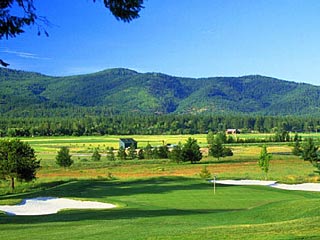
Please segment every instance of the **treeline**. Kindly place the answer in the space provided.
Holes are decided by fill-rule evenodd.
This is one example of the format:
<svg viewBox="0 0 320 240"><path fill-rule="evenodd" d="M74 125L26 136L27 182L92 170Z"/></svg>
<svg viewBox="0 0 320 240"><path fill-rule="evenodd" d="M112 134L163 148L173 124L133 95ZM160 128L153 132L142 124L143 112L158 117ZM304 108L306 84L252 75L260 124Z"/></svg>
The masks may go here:
<svg viewBox="0 0 320 240"><path fill-rule="evenodd" d="M291 116L283 117L261 116L231 115L218 116L198 115L142 115L126 114L128 115L100 116L88 116L73 118L66 117L48 118L20 118L0 117L0 136L18 137L25 136L64 136L103 135L120 135L143 134L149 135L158 134L201 134L210 132L220 132L230 128L240 129L242 133L254 131L268 133L285 131L290 132L315 132L320 130L320 118L314 117L299 117Z"/></svg>

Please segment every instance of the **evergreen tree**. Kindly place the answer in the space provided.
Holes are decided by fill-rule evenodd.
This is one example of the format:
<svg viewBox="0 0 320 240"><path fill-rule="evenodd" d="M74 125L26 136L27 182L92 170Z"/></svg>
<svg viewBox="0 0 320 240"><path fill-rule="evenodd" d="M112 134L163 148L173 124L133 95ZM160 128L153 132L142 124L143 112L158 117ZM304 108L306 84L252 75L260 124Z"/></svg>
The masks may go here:
<svg viewBox="0 0 320 240"><path fill-rule="evenodd" d="M209 131L207 135L207 143L210 144L208 145L213 144L214 140L214 133L211 131Z"/></svg>
<svg viewBox="0 0 320 240"><path fill-rule="evenodd" d="M30 181L36 178L36 172L40 167L40 161L37 161L34 149L30 147L28 143L22 142L18 139L14 140L4 140L0 141L0 178L7 178L11 181L11 185L12 191L15 187L15 179L27 181Z"/></svg>
<svg viewBox="0 0 320 240"><path fill-rule="evenodd" d="M201 160L202 158L202 153L201 153L199 145L197 144L197 140L190 137L189 137L186 142L183 146L181 154L182 160L183 162L189 161L193 164Z"/></svg>
<svg viewBox="0 0 320 240"><path fill-rule="evenodd" d="M144 153L143 149L139 149L138 152L138 159L141 159L139 160L144 159Z"/></svg>
<svg viewBox="0 0 320 240"><path fill-rule="evenodd" d="M109 148L108 146L107 151L107 160L112 161L116 160L115 159L114 148L112 147Z"/></svg>
<svg viewBox="0 0 320 240"><path fill-rule="evenodd" d="M69 167L73 164L73 160L71 159L71 155L69 153L69 148L68 148L64 146L62 147L61 147L57 154L56 158L56 162L59 166L64 167Z"/></svg>
<svg viewBox="0 0 320 240"><path fill-rule="evenodd" d="M118 151L117 156L120 160L125 160L127 156L125 149L121 146Z"/></svg>
<svg viewBox="0 0 320 240"><path fill-rule="evenodd" d="M167 146L165 145L161 146L158 148L158 157L162 159L164 159L168 158L169 151Z"/></svg>
<svg viewBox="0 0 320 240"><path fill-rule="evenodd" d="M224 154L224 148L222 144L222 142L218 141L216 142L215 142L209 146L209 155L210 155L218 159L219 162L220 157L223 157L224 156L223 152Z"/></svg>
<svg viewBox="0 0 320 240"><path fill-rule="evenodd" d="M292 154L296 156L301 156L302 152L302 147L301 149L300 140L299 142L298 137L294 144L294 146L292 150Z"/></svg>
<svg viewBox="0 0 320 240"><path fill-rule="evenodd" d="M95 148L93 153L91 157L92 161L100 161L101 159L101 155L98 150L99 149Z"/></svg>
<svg viewBox="0 0 320 240"><path fill-rule="evenodd" d="M209 146L209 155L210 155L218 159L218 162L221 157L232 156L233 156L233 152L232 152L231 148L226 148L228 147L223 146L222 141L218 139L215 139L214 143Z"/></svg>
<svg viewBox="0 0 320 240"><path fill-rule="evenodd" d="M227 137L225 132L220 132L216 134L214 141L215 142L227 143Z"/></svg>
<svg viewBox="0 0 320 240"><path fill-rule="evenodd" d="M135 159L137 157L137 153L134 145L133 144L129 147L128 151L128 155L130 159Z"/></svg>
<svg viewBox="0 0 320 240"><path fill-rule="evenodd" d="M302 155L301 153L302 158L306 161L309 161L312 165L318 169L316 172L318 172L320 175L320 157L318 151L319 146L316 146L312 138L308 138L304 145L303 143L302 150Z"/></svg>
<svg viewBox="0 0 320 240"><path fill-rule="evenodd" d="M145 159L152 159L153 155L152 146L148 143L146 147L144 149L144 153Z"/></svg>
<svg viewBox="0 0 320 240"><path fill-rule="evenodd" d="M180 142L177 146L174 146L172 150L169 154L169 158L174 161L178 163L182 162L183 161L182 154L182 146Z"/></svg>

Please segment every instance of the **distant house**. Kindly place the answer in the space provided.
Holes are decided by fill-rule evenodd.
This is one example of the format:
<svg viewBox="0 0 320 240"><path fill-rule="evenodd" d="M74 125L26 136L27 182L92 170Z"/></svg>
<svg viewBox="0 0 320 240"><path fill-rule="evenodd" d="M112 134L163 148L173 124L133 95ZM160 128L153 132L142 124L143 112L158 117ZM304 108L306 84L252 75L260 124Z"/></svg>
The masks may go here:
<svg viewBox="0 0 320 240"><path fill-rule="evenodd" d="M239 134L240 133L239 129L227 129L226 132L226 134Z"/></svg>
<svg viewBox="0 0 320 240"><path fill-rule="evenodd" d="M132 146L132 144L135 148L136 150L137 148L137 141L136 141L132 138L120 138L119 141L119 147L128 148Z"/></svg>

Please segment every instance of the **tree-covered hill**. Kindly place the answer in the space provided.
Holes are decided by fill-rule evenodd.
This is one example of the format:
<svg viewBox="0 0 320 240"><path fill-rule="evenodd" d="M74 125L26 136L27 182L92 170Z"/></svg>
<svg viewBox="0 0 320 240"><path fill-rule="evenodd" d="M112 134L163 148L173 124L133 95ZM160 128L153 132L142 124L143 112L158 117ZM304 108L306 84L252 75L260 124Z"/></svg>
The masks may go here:
<svg viewBox="0 0 320 240"><path fill-rule="evenodd" d="M4 116L65 116L70 115L93 114L144 113L142 114L167 113L217 114L226 113L242 113L268 115L320 115L320 87L308 84L291 82L257 75L238 77L184 78L171 76L159 73L140 73L126 69L111 69L91 74L62 77L53 77L35 73L0 68L0 113Z"/></svg>

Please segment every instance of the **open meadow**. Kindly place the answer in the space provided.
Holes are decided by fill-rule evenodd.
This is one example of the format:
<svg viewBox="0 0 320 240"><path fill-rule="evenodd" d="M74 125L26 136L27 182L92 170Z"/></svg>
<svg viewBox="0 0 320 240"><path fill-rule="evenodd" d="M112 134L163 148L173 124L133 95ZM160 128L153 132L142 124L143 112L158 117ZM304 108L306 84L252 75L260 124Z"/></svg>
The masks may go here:
<svg viewBox="0 0 320 240"><path fill-rule="evenodd" d="M264 180L264 175L257 164L262 144L229 144L235 154L231 157L221 158L219 161L208 155L206 135L191 135L197 139L203 153L203 159L197 164L184 163L178 164L167 159L135 160L124 160L108 161L104 155L108 147L118 148L119 136L69 137L55 137L23 138L35 149L42 166L37 175L38 179L30 183L17 183L15 192L10 192L9 182L1 181L0 204L18 204L22 199L36 197L63 197L76 199L91 200L115 204L118 208L103 210L66 210L53 215L43 216L11 216L0 214L0 228L3 239L20 239L24 235L28 239L188 239L320 239L320 192L291 191L276 189L265 186L236 186L218 185L214 194L212 183L198 177L204 166L219 179L251 179ZM319 182L319 175L314 173L312 165L291 154L292 143L266 143L268 150L272 155L268 179L286 183ZM164 135L159 136L129 136L138 141L138 147L144 147L149 143L154 146L170 143L175 145L179 142L184 143L188 135ZM75 164L65 170L55 164L55 157L61 145L69 147ZM96 147L102 155L101 161L91 161L91 154ZM255 138L263 138L269 135L255 134ZM246 135L242 137L252 137L252 135ZM318 139L318 134L312 136ZM303 138L311 136L307 134Z"/></svg>

